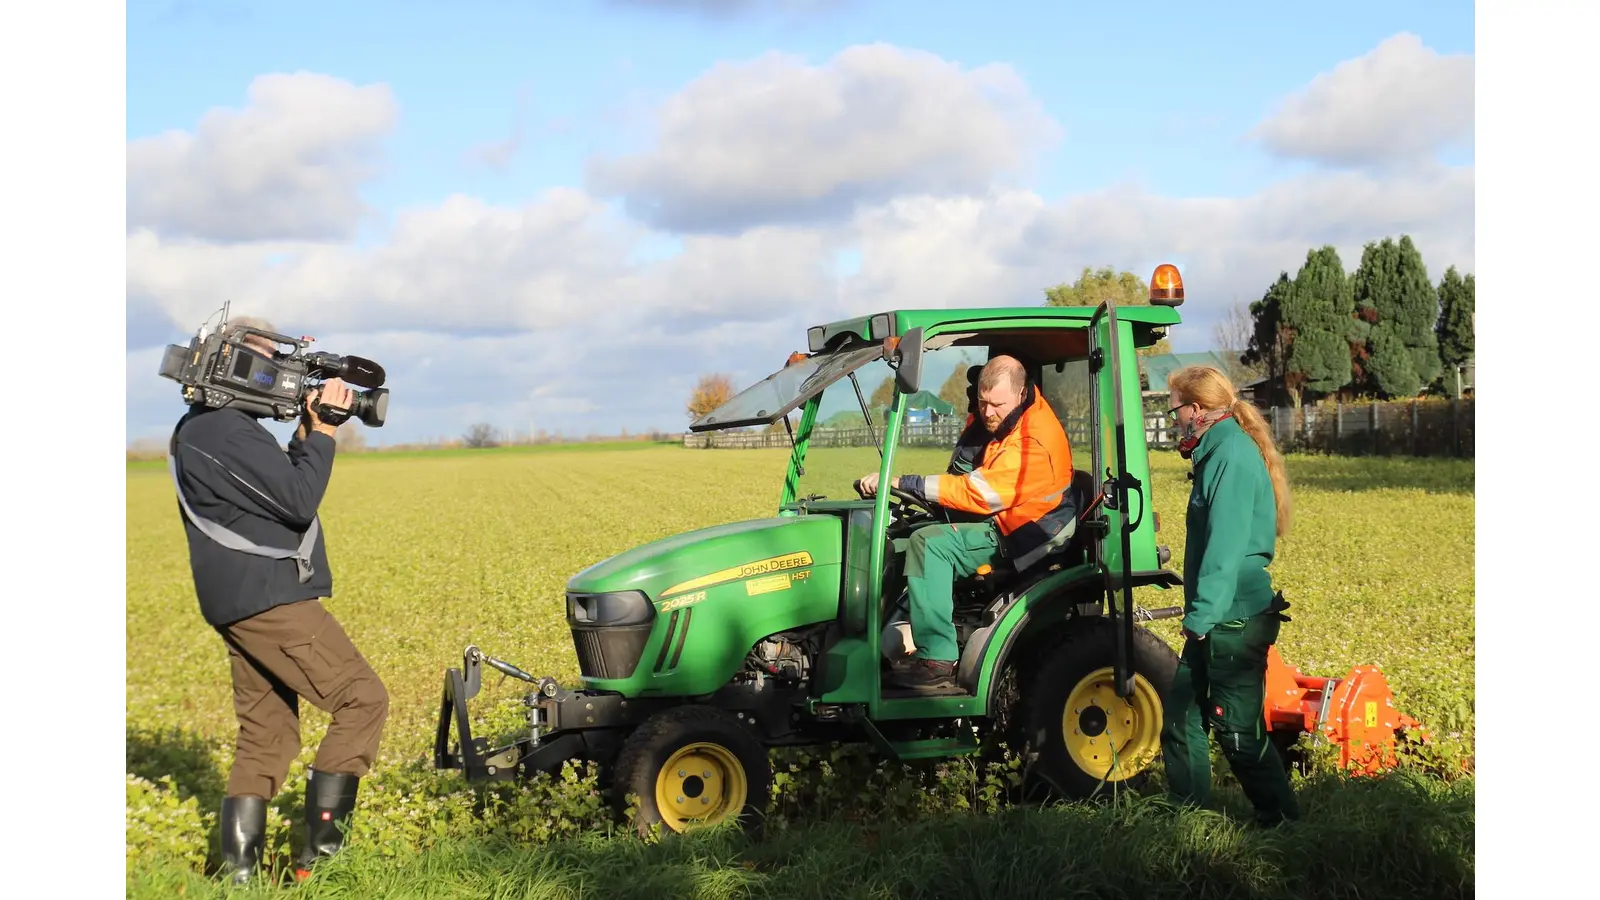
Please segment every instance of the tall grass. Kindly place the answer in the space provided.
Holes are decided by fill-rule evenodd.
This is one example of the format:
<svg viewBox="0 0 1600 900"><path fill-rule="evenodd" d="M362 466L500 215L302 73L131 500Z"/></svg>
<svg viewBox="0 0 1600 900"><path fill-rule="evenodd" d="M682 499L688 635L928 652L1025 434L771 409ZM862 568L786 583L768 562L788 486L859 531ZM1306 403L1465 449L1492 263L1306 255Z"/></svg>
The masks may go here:
<svg viewBox="0 0 1600 900"><path fill-rule="evenodd" d="M329 862L294 893L309 900L366 897L486 898L842 898L1185 898L1317 900L1324 898L1452 898L1473 896L1474 799L1471 781L1446 782L1402 775L1356 783L1327 778L1302 786L1306 819L1272 832L1257 831L1218 811L1174 810L1158 800L1126 800L1117 805L1009 809L986 817L950 816L886 827L822 822L756 842L729 831L688 835L656 843L594 834L534 847L508 839L449 839L420 854L393 860L358 846ZM131 874L130 897L273 896L274 888L232 892L174 865ZM1223 800L1237 806L1243 799L1225 792Z"/></svg>
<svg viewBox="0 0 1600 900"><path fill-rule="evenodd" d="M782 451L691 451L664 449L341 457L323 509L336 594L328 603L391 690L391 712L378 769L363 785L351 855L301 890L308 896L824 896L1167 896L1385 896L1448 896L1471 891L1471 780L1456 778L1473 745L1473 466L1460 460L1347 460L1290 457L1298 517L1272 571L1294 606L1280 644L1285 658L1311 674L1343 676L1356 663L1382 665L1400 708L1423 720L1454 755L1421 760L1412 770L1450 773L1453 780L1313 781L1307 788L1307 820L1283 836L1244 832L1213 811L1163 817L1155 808L1010 810L994 773L908 769L826 753L799 761L772 800L780 825L765 844L711 836L657 847L611 836L590 771L500 790L487 800L428 763L442 675L470 642L533 672L570 680L578 674L560 599L566 578L584 566L647 540L732 519L771 513L787 455ZM129 467L128 482L127 686L129 891L140 896L205 895L201 873L216 862L215 813L232 755L233 717L225 651L196 610L178 513L164 468ZM303 776L328 717L302 703L303 751L273 808L271 850L279 862L296 847ZM1173 454L1155 454L1151 486L1174 567L1182 567L1186 465ZM874 450L817 456L802 488L842 497L850 479L875 467ZM518 725L518 684L486 679L474 728L502 733ZM942 453L903 454L902 472L942 469ZM1179 595L1142 588L1146 606L1181 603ZM1175 642L1177 624L1163 620L1151 629Z"/></svg>

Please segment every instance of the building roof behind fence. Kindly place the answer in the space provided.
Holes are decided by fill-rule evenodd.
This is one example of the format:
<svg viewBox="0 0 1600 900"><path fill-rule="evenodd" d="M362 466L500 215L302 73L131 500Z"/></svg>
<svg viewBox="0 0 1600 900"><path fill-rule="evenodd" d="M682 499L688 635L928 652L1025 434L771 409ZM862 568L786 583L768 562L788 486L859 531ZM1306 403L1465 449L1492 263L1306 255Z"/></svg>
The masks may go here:
<svg viewBox="0 0 1600 900"><path fill-rule="evenodd" d="M949 415L955 412L955 407L943 400L936 394L926 390L921 390L907 397L907 407L914 410L929 409L941 415Z"/></svg>

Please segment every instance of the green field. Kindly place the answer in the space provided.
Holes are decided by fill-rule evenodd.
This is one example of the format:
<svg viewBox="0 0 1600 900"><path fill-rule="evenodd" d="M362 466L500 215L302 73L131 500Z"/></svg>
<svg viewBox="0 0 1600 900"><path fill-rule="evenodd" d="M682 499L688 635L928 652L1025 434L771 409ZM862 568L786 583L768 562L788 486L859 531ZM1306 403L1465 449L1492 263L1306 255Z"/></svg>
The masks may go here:
<svg viewBox="0 0 1600 900"><path fill-rule="evenodd" d="M355 852L301 892L319 896L558 896L663 895L911 896L975 877L947 872L968 857L1019 896L1046 895L1057 879L1109 886L1132 870L1140 896L1165 896L1166 886L1237 896L1471 895L1472 779L1381 782L1356 786L1319 776L1305 787L1310 820L1299 839L1241 834L1223 817L1196 813L1169 822L1132 808L1003 811L1000 819L977 814L999 803L983 772L878 770L856 759L800 764L777 792L778 836L750 847L729 835L654 847L619 838L592 839L605 820L586 776L501 793L508 799L480 813L456 774L434 774L428 762L443 672L470 642L533 673L575 679L575 658L563 616L563 582L576 570L641 542L729 519L769 514L777 499L785 452L647 449L341 456L322 511L337 596L327 602L386 682L392 707L379 769L362 787ZM1293 605L1280 645L1285 658L1310 674L1342 676L1355 664L1380 664L1403 710L1424 721L1457 760L1473 753L1474 472L1470 460L1290 459L1297 500L1294 532L1282 542L1274 576ZM196 610L172 485L160 464L128 467L127 716L129 893L163 897L205 886L184 871L205 865L212 817L231 761L232 717L225 651ZM1186 465L1173 454L1155 454L1154 507L1181 569ZM273 840L281 853L298 823L303 773L328 718L302 703L304 751L277 803ZM876 466L869 449L819 453L801 490L842 496L850 479ZM1132 844L1074 864L1059 851L1114 824ZM486 678L479 708L502 701L490 725L514 728L519 683ZM1338 888L1361 846L1379 855L1357 867L1386 883L1368 890ZM943 453L902 454L902 472L942 469ZM1179 595L1151 590L1139 601L1152 606L1180 603ZM821 872L845 880L853 893L823 889ZM1172 640L1178 626L1168 619L1153 629ZM904 860L932 852L923 867Z"/></svg>

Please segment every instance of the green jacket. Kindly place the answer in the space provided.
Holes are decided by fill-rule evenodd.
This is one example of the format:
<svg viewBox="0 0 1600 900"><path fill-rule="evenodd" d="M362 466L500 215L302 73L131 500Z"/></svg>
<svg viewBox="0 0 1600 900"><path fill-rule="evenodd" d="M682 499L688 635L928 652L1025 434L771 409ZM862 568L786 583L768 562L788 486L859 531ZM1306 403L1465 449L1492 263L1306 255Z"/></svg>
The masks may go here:
<svg viewBox="0 0 1600 900"><path fill-rule="evenodd" d="M1272 484L1258 446L1234 419L1228 417L1209 427L1192 453L1194 477L1187 513L1184 570L1185 614L1181 624L1193 633L1203 635L1219 624L1252 616L1268 608L1274 592L1267 569L1275 554L1276 510Z"/></svg>

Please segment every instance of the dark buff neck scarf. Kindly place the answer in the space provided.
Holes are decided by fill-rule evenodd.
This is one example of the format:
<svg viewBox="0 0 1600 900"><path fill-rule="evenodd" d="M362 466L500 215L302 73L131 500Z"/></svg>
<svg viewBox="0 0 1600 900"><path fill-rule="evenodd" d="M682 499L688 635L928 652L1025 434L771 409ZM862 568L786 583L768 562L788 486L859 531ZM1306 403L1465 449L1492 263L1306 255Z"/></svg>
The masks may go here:
<svg viewBox="0 0 1600 900"><path fill-rule="evenodd" d="M1232 417L1231 409L1209 410L1192 419L1188 430L1180 440L1178 444L1178 449L1182 458L1188 460L1204 434L1211 426L1220 421Z"/></svg>

